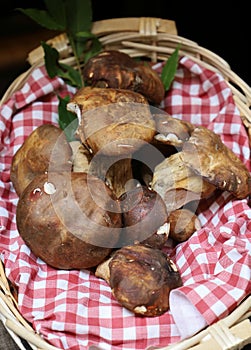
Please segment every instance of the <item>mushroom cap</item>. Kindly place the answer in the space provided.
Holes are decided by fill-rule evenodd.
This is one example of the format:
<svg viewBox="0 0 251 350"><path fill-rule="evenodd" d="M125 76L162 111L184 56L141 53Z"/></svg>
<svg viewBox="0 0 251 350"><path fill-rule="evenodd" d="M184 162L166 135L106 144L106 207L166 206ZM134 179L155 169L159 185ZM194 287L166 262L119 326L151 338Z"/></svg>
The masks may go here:
<svg viewBox="0 0 251 350"><path fill-rule="evenodd" d="M86 84L93 87L104 87L111 88L126 89L133 90L135 82L135 74L134 69L137 64L136 60L127 54L123 52L116 50L105 50L92 57L88 60L84 66L83 71L83 77Z"/></svg>
<svg viewBox="0 0 251 350"><path fill-rule="evenodd" d="M72 151L70 146L68 143L64 133L60 128L50 124L43 124L35 129L26 139L22 145L17 151L12 159L10 177L16 192L20 196L23 191L36 175L45 173L50 168L51 170L66 171L71 169L71 161Z"/></svg>
<svg viewBox="0 0 251 350"><path fill-rule="evenodd" d="M149 247L140 244L138 245L126 246L116 251L109 262L110 276L110 284L113 294L120 304L136 314L143 316L159 316L164 313L169 309L169 294L172 289L180 287L182 284L181 276L177 268L171 259L162 250Z"/></svg>
<svg viewBox="0 0 251 350"><path fill-rule="evenodd" d="M34 254L55 268L68 269L79 269L93 267L103 261L116 245L119 238L121 225L121 216L119 204L108 187L99 179L89 174L77 172L68 173L52 172L52 173L39 175L28 185L21 195L18 202L16 216L19 234Z"/></svg>
<svg viewBox="0 0 251 350"><path fill-rule="evenodd" d="M167 211L170 212L180 208L186 204L193 201L207 198L213 194L216 188L215 186L207 181L201 176L195 173L184 161L184 157L183 150L179 152L175 153L165 159L155 167L151 184L151 188L158 192L163 199L166 205Z"/></svg>
<svg viewBox="0 0 251 350"><path fill-rule="evenodd" d="M83 69L83 77L86 84L95 87L111 88L131 90L139 93L145 96L149 102L158 105L163 100L165 93L164 85L157 72L153 70L151 66L149 66L148 62L140 62L123 52L116 50L106 50L90 58L85 65Z"/></svg>
<svg viewBox="0 0 251 350"><path fill-rule="evenodd" d="M188 122L175 118L168 114L155 114L154 117L155 120L157 133L154 138L158 141L168 145L171 145L177 147L182 147L184 141L188 140L192 132L195 127L194 125Z"/></svg>
<svg viewBox="0 0 251 350"><path fill-rule="evenodd" d="M145 186L138 186L122 194L119 198L122 215L123 228L121 236L121 246L137 243L141 243L156 248L162 248L167 240L169 234L168 215L165 203L161 197L156 191L152 190Z"/></svg>
<svg viewBox="0 0 251 350"><path fill-rule="evenodd" d="M195 128L191 134L190 138L185 142L184 142L182 150L184 156L183 159L185 164L197 174L203 177L207 181L222 190L228 191L234 195L237 199L245 199L251 192L251 176L247 168L234 152L223 143L219 135L204 127L200 126Z"/></svg>
<svg viewBox="0 0 251 350"><path fill-rule="evenodd" d="M130 155L146 142L150 142L153 138L155 134L155 123L151 114L148 102L144 96L133 91L109 88L83 87L75 94L67 105L67 109L77 114L79 121L77 132L81 140L91 152L95 154L99 152L106 155Z"/></svg>

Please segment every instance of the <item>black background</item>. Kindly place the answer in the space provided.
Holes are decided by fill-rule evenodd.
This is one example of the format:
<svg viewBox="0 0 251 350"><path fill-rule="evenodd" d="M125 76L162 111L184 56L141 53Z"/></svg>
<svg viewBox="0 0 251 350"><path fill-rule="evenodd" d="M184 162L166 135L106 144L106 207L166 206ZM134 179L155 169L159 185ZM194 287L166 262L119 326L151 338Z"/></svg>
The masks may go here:
<svg viewBox="0 0 251 350"><path fill-rule="evenodd" d="M142 0L124 0L112 1L92 0L93 20L98 20L119 17L158 17L173 20L175 20L179 35L196 42L201 46L217 54L228 62L232 70L251 87L251 67L249 53L250 49L251 31L250 26L251 20L251 16L249 11L245 5L244 1L238 1L233 4L236 6L231 6L229 2L219 1L183 1L152 0L149 4ZM38 46L40 42L40 37L41 27L36 24L26 16L16 10L17 7L26 8L44 8L44 1L23 1L11 1L5 2L6 9L0 13L0 38L3 42L0 46L0 62L1 60L1 53L8 49L13 50L15 56L18 52L18 47L15 52L15 45L20 47L20 40L28 47L23 49L23 56L17 61L11 64L10 60L6 63L0 65L0 95L4 92L12 80L28 67L25 58L30 50ZM56 33L49 32L42 30L42 35L45 39L53 37ZM34 42L34 47L28 45L24 38L30 35Z"/></svg>

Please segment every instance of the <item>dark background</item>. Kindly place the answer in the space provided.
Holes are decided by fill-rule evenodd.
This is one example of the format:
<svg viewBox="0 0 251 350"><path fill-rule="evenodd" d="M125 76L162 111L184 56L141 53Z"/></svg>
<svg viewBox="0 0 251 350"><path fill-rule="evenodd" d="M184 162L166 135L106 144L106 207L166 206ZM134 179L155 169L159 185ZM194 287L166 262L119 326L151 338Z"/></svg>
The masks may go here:
<svg viewBox="0 0 251 350"><path fill-rule="evenodd" d="M92 0L93 20L97 20L118 17L158 17L173 20L175 20L179 35L196 42L201 46L217 54L228 62L232 70L251 86L251 69L249 53L251 32L250 25L250 14L245 5L244 1L236 1L232 7L229 2L219 1L215 1L203 2L187 1L183 2L175 0L171 1L165 0L154 0L149 4L142 0L120 0L116 1ZM57 33L44 29L20 12L16 7L25 8L44 8L44 1L14 1L10 0L5 2L5 10L0 13L0 97L5 92L7 88L13 80L29 67L26 61L27 55L30 51L38 46L41 40L46 40L55 36Z"/></svg>

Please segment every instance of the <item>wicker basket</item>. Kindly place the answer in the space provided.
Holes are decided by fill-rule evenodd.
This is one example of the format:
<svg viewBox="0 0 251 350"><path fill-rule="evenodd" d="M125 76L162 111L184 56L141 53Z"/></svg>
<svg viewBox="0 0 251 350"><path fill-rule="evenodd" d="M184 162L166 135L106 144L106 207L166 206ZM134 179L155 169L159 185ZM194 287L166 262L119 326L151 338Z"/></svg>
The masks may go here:
<svg viewBox="0 0 251 350"><path fill-rule="evenodd" d="M153 62L164 61L170 56L179 42L181 46L179 52L180 56L186 55L210 70L221 73L232 91L236 105L239 109L243 123L248 132L251 146L251 88L236 74L232 71L228 63L219 56L194 42L185 38L178 36L175 22L158 18L120 18L98 21L93 23L92 32L99 37L104 49L118 49L129 54L133 57L146 57ZM194 336L181 342L162 348L163 350L172 349L226 349L240 349L247 344L251 344L251 327L249 318L251 314L251 296L249 296L227 317L203 330ZM49 344L36 333L19 312L14 293L5 275L4 267L0 264L0 316L5 326L20 349L25 349L19 337L24 338L33 349L42 349L50 350L58 349ZM18 77L9 87L2 98L1 105L5 102L13 92L17 91L22 87L32 70L44 63L42 47L39 47L28 54L28 61L30 65L30 69ZM60 52L61 61L75 67L75 62L70 45L64 33L48 41Z"/></svg>

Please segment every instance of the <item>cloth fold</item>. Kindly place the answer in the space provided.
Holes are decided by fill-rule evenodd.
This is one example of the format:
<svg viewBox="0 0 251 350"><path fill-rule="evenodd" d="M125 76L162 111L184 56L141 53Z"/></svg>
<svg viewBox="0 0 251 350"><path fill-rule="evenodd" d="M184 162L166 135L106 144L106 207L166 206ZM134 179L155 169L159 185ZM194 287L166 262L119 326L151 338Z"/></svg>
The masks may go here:
<svg viewBox="0 0 251 350"><path fill-rule="evenodd" d="M238 300L242 300L250 293L251 287L251 272L250 268L251 264L251 210L244 201L237 201L232 204L231 211L228 204L219 210L217 215L226 216L229 220L223 225L221 220L213 227L208 226L198 231L186 242L177 249L176 254L177 263L183 277L184 284L180 289L171 291L170 300L170 308L182 338L186 338L191 336L206 326L228 315L238 304ZM234 216L232 210L236 210ZM191 322L191 318L194 319L194 323Z"/></svg>
<svg viewBox="0 0 251 350"><path fill-rule="evenodd" d="M179 331L182 340L183 339L188 338L195 334L199 331L207 326L207 323L205 319L202 315L195 307L186 296L185 294L178 290L173 290L170 294L170 310L173 316L175 322Z"/></svg>

